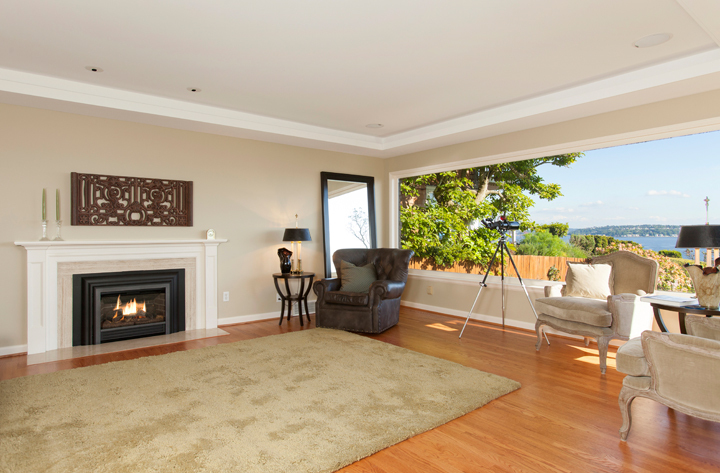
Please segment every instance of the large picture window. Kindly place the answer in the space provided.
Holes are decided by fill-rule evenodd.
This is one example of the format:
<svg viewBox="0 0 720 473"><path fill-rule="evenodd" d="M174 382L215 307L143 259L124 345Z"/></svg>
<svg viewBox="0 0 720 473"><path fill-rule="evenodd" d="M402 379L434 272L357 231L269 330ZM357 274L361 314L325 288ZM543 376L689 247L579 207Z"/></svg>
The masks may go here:
<svg viewBox="0 0 720 473"><path fill-rule="evenodd" d="M657 260L660 265L658 289L677 292L692 292L692 284L682 265L687 263L712 264L720 254L702 249L674 248L680 225L711 223L716 212L708 202L716 202L720 209L720 194L711 180L685 179L678 172L678 155L692 155L692 169L717 169L713 152L720 147L720 131L596 150L415 176L400 179L400 246L416 252L413 269L420 269L482 274L486 272L499 234L482 226L480 220L502 216L520 223L520 231L513 235L512 251L522 277L526 279L564 280L567 261L579 261L623 249ZM513 268L506 268L506 275L515 276ZM492 275L500 268L491 268Z"/></svg>

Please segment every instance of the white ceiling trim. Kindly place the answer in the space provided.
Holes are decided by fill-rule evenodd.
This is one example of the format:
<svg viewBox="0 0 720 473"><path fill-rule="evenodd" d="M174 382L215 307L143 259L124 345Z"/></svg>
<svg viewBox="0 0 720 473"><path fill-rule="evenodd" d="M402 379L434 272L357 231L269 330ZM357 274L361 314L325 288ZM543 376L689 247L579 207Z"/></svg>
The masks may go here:
<svg viewBox="0 0 720 473"><path fill-rule="evenodd" d="M381 139L373 136L336 130L221 108L101 86L0 68L0 91L106 108L192 121L201 123L242 129L354 146L377 150L382 149Z"/></svg>
<svg viewBox="0 0 720 473"><path fill-rule="evenodd" d="M377 137L316 126L172 99L0 68L0 91L34 99L31 106L37 106L37 97L54 103L53 109L58 109L57 103L80 104L103 110L102 116L108 116L107 109L120 111L117 118L126 120L134 116L141 122L147 121L147 116L157 117L156 123L160 125L234 137L245 131L255 132L259 139L320 148L383 157L394 156L391 150L423 142L423 149L433 148L433 140L494 125L652 88L709 74L720 72L720 48L683 58L544 95L385 137ZM183 126L179 127L177 120L183 121Z"/></svg>

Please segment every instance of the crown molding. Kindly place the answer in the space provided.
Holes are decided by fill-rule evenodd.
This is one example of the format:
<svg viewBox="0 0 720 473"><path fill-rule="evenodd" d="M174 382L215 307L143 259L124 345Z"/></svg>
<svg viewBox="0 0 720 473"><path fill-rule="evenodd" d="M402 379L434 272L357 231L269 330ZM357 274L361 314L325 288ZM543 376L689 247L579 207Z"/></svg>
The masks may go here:
<svg viewBox="0 0 720 473"><path fill-rule="evenodd" d="M500 106L384 137L378 137L289 121L217 107L23 72L0 68L0 100L8 103L137 122L201 132L386 158L406 153L410 149L417 151L486 137L490 127L508 123L503 132L515 131L511 122L574 108L575 115L582 116L582 106L590 106L603 100L658 88L650 102L669 98L662 95L660 87L720 72L720 47L689 56L520 101ZM687 90L685 96L696 92L696 90Z"/></svg>

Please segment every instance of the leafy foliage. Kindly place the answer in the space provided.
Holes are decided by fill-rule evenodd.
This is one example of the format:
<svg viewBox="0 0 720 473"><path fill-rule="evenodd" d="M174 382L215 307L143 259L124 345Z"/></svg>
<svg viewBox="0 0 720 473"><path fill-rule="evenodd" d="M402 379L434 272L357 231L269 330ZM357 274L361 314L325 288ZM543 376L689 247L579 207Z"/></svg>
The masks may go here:
<svg viewBox="0 0 720 473"><path fill-rule="evenodd" d="M458 261L470 261L477 263L487 261L491 257L492 246L487 243L496 237L496 233L479 226L469 224L484 218L493 212L492 207L488 202L477 202L472 188L472 182L466 178L462 178L450 173L441 173L434 199L428 199L424 207L409 206L401 208L402 242L403 248L412 248L418 257L431 259L438 265L450 265ZM413 197L418 195L417 187L401 181L401 191L404 195ZM438 175L413 177L413 184L418 184Z"/></svg>
<svg viewBox="0 0 720 473"><path fill-rule="evenodd" d="M536 230L540 230L549 232L549 233L558 237L563 237L567 235L569 230L569 223L551 222L553 223L542 225L536 226Z"/></svg>
<svg viewBox="0 0 720 473"><path fill-rule="evenodd" d="M620 243L635 244L634 242L617 240L612 237L604 235L571 235L569 242L571 245L580 248L588 254L590 255L599 254L604 254L600 252L610 245L616 242Z"/></svg>
<svg viewBox="0 0 720 473"><path fill-rule="evenodd" d="M585 258L589 255L580 248L571 245L567 243L559 237L548 232L542 231L540 232L526 234L523 239L517 247L517 253L523 255L556 256L581 258Z"/></svg>
<svg viewBox="0 0 720 473"><path fill-rule="evenodd" d="M542 199L551 200L561 195L559 184L545 183L536 168L545 164L568 167L583 153L574 153L509 163L503 163L455 171L432 174L407 178L400 181L401 203L400 215L401 225L401 244L403 248L413 249L417 257L427 259L442 267L465 261L480 264L487 263L491 257L495 247L494 242L499 236L497 232L485 229L478 223L485 218L493 218L498 215L506 215L507 219L520 222L522 231L536 227L530 217L529 210L535 203L528 195L535 195ZM428 188L432 189L432 195L428 195L422 204L416 204L422 200L421 191L425 192ZM491 183L496 183L497 189L492 188Z"/></svg>
<svg viewBox="0 0 720 473"><path fill-rule="evenodd" d="M552 265L548 270L547 275L548 280L551 281L560 281L561 278L560 271L556 266Z"/></svg>
<svg viewBox="0 0 720 473"><path fill-rule="evenodd" d="M665 256L669 258L682 258L682 255L680 251L674 250L661 250L657 253L663 256Z"/></svg>
<svg viewBox="0 0 720 473"><path fill-rule="evenodd" d="M629 251L644 257L653 259L658 262L659 266L658 275L658 289L665 291L694 293L694 289L691 278L685 269L675 261L652 250L643 249L642 245L632 242L615 240L603 248L598 249L597 254L607 254L622 250Z"/></svg>

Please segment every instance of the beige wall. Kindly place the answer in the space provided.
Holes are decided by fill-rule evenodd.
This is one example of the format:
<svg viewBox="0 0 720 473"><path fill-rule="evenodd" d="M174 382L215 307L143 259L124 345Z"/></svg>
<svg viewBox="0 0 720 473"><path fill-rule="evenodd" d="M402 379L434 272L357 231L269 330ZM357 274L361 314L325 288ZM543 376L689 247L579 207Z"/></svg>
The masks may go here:
<svg viewBox="0 0 720 473"><path fill-rule="evenodd" d="M375 176L376 182L377 216L379 241L383 243L387 180L384 161L380 159L172 129L120 121L0 104L0 260L2 267L0 274L0 348L26 344L26 257L24 248L13 245L14 241L36 240L40 237L41 195L43 187L48 190L48 219L54 218L54 197L56 188L60 189L64 224L63 237L67 240L180 239L204 238L207 228L215 228L218 237L230 240L219 247L219 316L221 325L224 318L279 312L271 274L280 270L276 249L286 245L281 241L283 228L294 225L294 215L298 212L300 226L309 228L314 242L303 244L304 269L323 273L322 220L320 193L320 171L327 171ZM70 205L70 174L77 172L190 180L194 181L194 226L189 228L73 227L69 225ZM222 302L223 291L230 291L230 302Z"/></svg>
<svg viewBox="0 0 720 473"><path fill-rule="evenodd" d="M627 134L637 136L646 135L642 141L665 137L668 132L674 135L695 133L706 130L707 122L714 123L715 129L720 129L720 90L655 103L489 138L396 157L387 161L387 172L400 173L413 169L512 154L521 154L537 149L553 149L560 150L574 143L591 142L596 144L587 148L575 148L574 151L605 147L626 139ZM427 272L421 277L411 275L403 299L405 303L417 307L465 317L472 304L479 287L477 282L468 283L467 277L455 281L444 279L432 280L433 272ZM512 325L528 328L534 326L534 315L523 292L509 292L509 305L505 315ZM495 322L501 317L500 291L495 285L484 291L475 312L479 318ZM542 291L537 287L528 287L531 298L542 297ZM427 285L433 285L433 294L428 294ZM542 283L526 281L529 286L538 285ZM670 316L668 325L676 324ZM677 158L692 159L691 155ZM497 283L496 278L489 279Z"/></svg>

